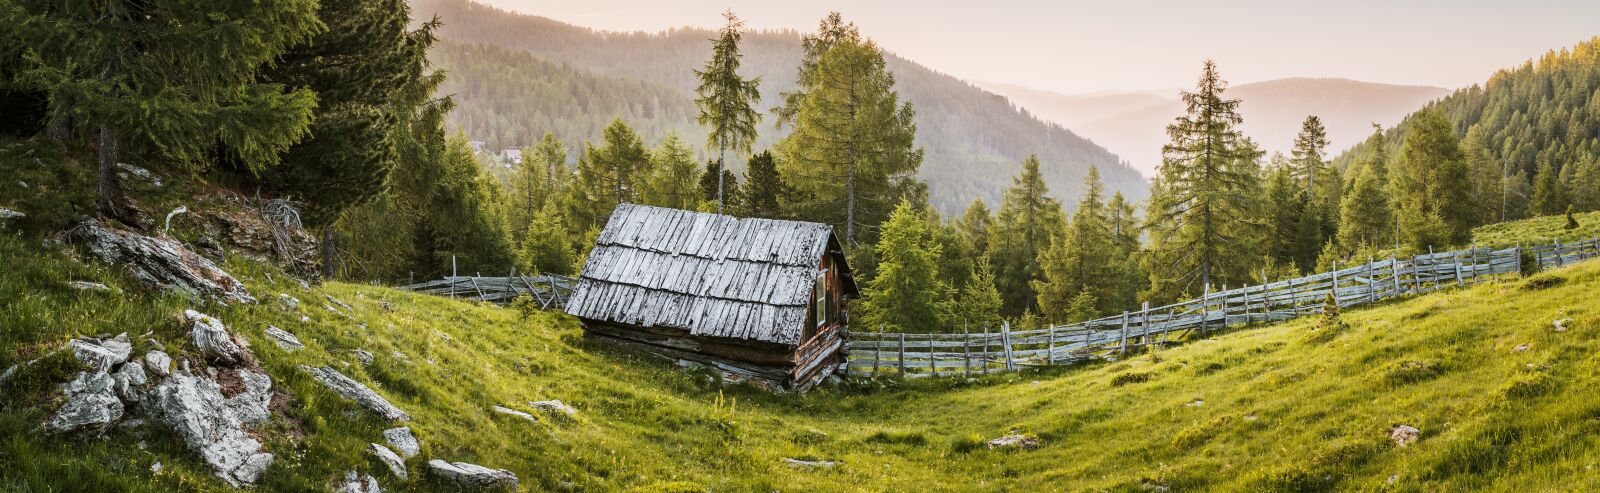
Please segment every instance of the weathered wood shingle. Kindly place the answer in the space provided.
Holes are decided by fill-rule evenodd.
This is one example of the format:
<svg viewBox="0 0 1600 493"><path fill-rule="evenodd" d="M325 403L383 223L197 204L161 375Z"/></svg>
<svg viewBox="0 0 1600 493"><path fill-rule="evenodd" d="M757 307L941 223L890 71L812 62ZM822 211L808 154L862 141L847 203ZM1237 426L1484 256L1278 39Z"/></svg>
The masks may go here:
<svg viewBox="0 0 1600 493"><path fill-rule="evenodd" d="M836 242L828 225L804 222L746 218L627 204L618 206L601 232L566 305L567 313L586 319L643 326L663 326L684 329L695 335L746 339L785 344L798 344L821 259Z"/></svg>

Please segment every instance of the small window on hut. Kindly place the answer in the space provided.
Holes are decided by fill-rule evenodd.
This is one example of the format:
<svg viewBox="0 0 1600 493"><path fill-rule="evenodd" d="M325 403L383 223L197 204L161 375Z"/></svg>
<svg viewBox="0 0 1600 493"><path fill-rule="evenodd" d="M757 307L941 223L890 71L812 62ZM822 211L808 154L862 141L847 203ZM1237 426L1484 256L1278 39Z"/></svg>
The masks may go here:
<svg viewBox="0 0 1600 493"><path fill-rule="evenodd" d="M813 303L816 313L815 312L816 327L821 328L827 324L829 309L828 294L826 282L827 279L826 270L822 274L817 277L814 286Z"/></svg>

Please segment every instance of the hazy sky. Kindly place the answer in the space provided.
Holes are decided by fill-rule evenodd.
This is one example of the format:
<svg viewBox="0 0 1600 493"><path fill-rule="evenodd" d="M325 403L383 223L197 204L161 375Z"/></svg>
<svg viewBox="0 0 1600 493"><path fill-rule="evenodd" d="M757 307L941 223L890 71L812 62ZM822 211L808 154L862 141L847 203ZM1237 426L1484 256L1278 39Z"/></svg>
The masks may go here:
<svg viewBox="0 0 1600 493"><path fill-rule="evenodd" d="M811 32L827 10L838 10L886 48L929 67L966 79L1011 83L1068 93L1114 90L1166 89L1191 86L1204 57L1215 58L1227 79L1241 83L1295 76L1349 78L1377 82L1461 87L1484 80L1497 68L1514 66L1549 49L1565 47L1600 33L1600 0L1238 0L1142 1L1138 0L1046 1L964 0L886 0L847 2L692 0L479 0L507 9L600 29L656 31L679 26L717 27L721 11L731 7L755 29L789 28Z"/></svg>

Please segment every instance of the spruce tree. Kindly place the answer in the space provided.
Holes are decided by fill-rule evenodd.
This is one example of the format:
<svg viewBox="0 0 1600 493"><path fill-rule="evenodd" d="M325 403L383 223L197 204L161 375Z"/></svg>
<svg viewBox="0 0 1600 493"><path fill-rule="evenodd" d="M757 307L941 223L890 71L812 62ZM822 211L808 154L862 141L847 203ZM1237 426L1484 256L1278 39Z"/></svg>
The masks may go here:
<svg viewBox="0 0 1600 493"><path fill-rule="evenodd" d="M1345 250L1353 250L1361 245L1372 246L1387 245L1394 237L1395 224L1389 198L1387 154L1381 127L1374 125L1374 132L1365 143L1371 153L1367 157L1351 168L1352 180L1351 190L1341 199L1339 229L1336 239Z"/></svg>
<svg viewBox="0 0 1600 493"><path fill-rule="evenodd" d="M1148 282L1148 276L1144 273L1140 264L1140 250L1141 224L1135 205L1127 200L1121 192L1115 192L1107 205L1108 225L1114 241L1114 266L1119 274L1118 278L1109 282L1110 287L1102 291L1109 298L1107 306L1128 308L1136 304L1139 293L1145 289Z"/></svg>
<svg viewBox="0 0 1600 493"><path fill-rule="evenodd" d="M894 89L895 78L886 68L882 50L874 43L863 38L834 13L824 20L823 32L804 40L805 53L799 72L798 93L786 95L786 106L780 112L780 122L793 121L793 131L778 145L781 155L780 170L795 192L793 200L784 207L800 219L826 223L844 232L845 249L872 239L872 229L864 227L880 223L900 199L925 195L927 186L915 178L924 152L914 146L916 128L910 103L901 103Z"/></svg>
<svg viewBox="0 0 1600 493"><path fill-rule="evenodd" d="M699 108L697 123L711 127L712 131L708 136L708 146L718 150L718 169L725 168L725 157L728 150L748 153L756 135L756 127L761 115L752 107L760 101L759 78L745 79L738 73L741 59L739 44L742 37L743 22L729 9L723 13L726 22L717 39L713 41L712 57L701 70L695 72L700 82L696 103ZM722 174L718 173L716 212L720 214L724 210L726 184Z"/></svg>
<svg viewBox="0 0 1600 493"><path fill-rule="evenodd" d="M999 327L1003 319L1001 318L1002 302L1001 297L995 285L995 279L990 260L986 257L977 257L973 264L973 274L961 288L954 302L953 318L948 322L952 327L958 324L970 331L977 331Z"/></svg>
<svg viewBox="0 0 1600 493"><path fill-rule="evenodd" d="M940 278L936 260L940 255L940 248L931 236L925 216L908 201L902 200L884 223L875 250L879 260L876 273L863 289L862 316L865 326L892 332L932 332L942 329L949 309L946 302L948 287Z"/></svg>
<svg viewBox="0 0 1600 493"><path fill-rule="evenodd" d="M1205 286L1243 283L1252 277L1260 233L1257 199L1260 151L1235 129L1243 120L1236 111L1240 100L1223 98L1227 83L1220 76L1213 61L1207 59L1195 91L1181 94L1187 113L1166 129L1172 141L1163 147L1163 161L1158 170L1146 219L1151 242L1146 262L1153 298L1173 299L1185 293L1199 293Z"/></svg>
<svg viewBox="0 0 1600 493"><path fill-rule="evenodd" d="M1530 204L1530 215L1539 216L1561 214L1569 204L1565 186L1556 167L1548 161L1540 163L1534 179L1534 186L1532 198Z"/></svg>
<svg viewBox="0 0 1600 493"><path fill-rule="evenodd" d="M527 273L546 273L564 275L575 274L577 254L571 244L571 234L566 227L561 213L553 203L542 208L533 220L520 244L517 260L519 269Z"/></svg>
<svg viewBox="0 0 1600 493"><path fill-rule="evenodd" d="M1413 117L1413 126L1403 142L1394 180L1400 226L1403 234L1413 248L1420 250L1433 246L1443 246L1465 242L1470 234L1471 219L1470 182L1461 148L1448 121L1435 110L1426 110Z"/></svg>
<svg viewBox="0 0 1600 493"><path fill-rule="evenodd" d="M744 216L778 219L783 219L787 217L782 208L782 203L789 194L788 187L777 170L774 158L770 151L764 151L749 158L745 176L745 181L742 196Z"/></svg>
<svg viewBox="0 0 1600 493"><path fill-rule="evenodd" d="M117 164L132 156L174 163L186 171L199 171L220 159L233 160L243 169L259 171L278 164L282 153L304 137L313 118L317 96L310 90L257 80L262 69L323 29L317 18L317 2L306 0L263 2L192 2L173 0L151 0L140 2L62 2L51 0L13 0L0 7L1 43L19 47L21 66L7 70L21 91L36 91L48 96L50 126L91 134L98 148L97 208L112 217L137 222L138 211L128 201L118 176Z"/></svg>
<svg viewBox="0 0 1600 493"><path fill-rule="evenodd" d="M602 226L618 204L637 202L640 187L650 171L648 154L641 140L628 125L618 119L604 129L602 147L587 146L579 159L575 183L570 192L572 199L568 201L569 216L579 230Z"/></svg>
<svg viewBox="0 0 1600 493"><path fill-rule="evenodd" d="M1017 317L1033 309L1036 298L1031 283L1043 278L1038 260L1040 255L1065 229L1065 215L1059 202L1048 196L1048 189L1043 179L1037 157L1030 155L1023 162L1022 172L1014 179L1013 186L1004 193L1000 209L989 229L988 251L996 278L996 284L1003 301L1002 316Z"/></svg>
<svg viewBox="0 0 1600 493"><path fill-rule="evenodd" d="M973 249L974 254L981 257L986 257L989 253L989 228L994 219L987 205L980 199L975 199L969 205L961 217L956 220L957 226Z"/></svg>
<svg viewBox="0 0 1600 493"><path fill-rule="evenodd" d="M1117 240L1112 233L1102 199L1103 187L1096 167L1091 167L1085 179L1085 192L1064 235L1056 239L1047 250L1040 253L1039 262L1043 279L1029 283L1037 296L1037 304L1046 320L1053 322L1072 322L1072 302L1082 294L1090 294L1100 305L1094 307L1096 312L1108 312L1127 308L1117 299L1102 293L1120 293L1124 291L1116 284L1122 279L1118 270Z"/></svg>
<svg viewBox="0 0 1600 493"><path fill-rule="evenodd" d="M742 199L737 179L733 172L722 167L717 160L713 159L706 162L704 170L700 176L699 183L699 189L706 205L702 209L706 212L715 212L718 194L722 192L722 198L729 210L734 211L742 210ZM734 184L730 190L721 190L722 186L728 183Z"/></svg>
<svg viewBox="0 0 1600 493"><path fill-rule="evenodd" d="M562 194L571 180L570 172L566 165L566 150L551 133L547 133L533 149L524 149L522 162L516 165L508 181L509 201L509 212L514 241L520 242L546 206L555 203L554 199Z"/></svg>

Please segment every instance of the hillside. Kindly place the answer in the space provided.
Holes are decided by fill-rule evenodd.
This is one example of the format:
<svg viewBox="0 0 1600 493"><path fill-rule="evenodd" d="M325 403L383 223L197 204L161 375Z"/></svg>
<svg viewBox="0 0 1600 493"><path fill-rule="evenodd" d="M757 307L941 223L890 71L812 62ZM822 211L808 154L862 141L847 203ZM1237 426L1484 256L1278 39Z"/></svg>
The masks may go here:
<svg viewBox="0 0 1600 493"><path fill-rule="evenodd" d="M697 86L693 73L708 57L710 30L678 29L657 33L618 33L591 30L535 16L520 15L461 0L415 0L410 3L419 19L436 14L446 23L439 33L446 47L433 53L436 63L450 70L452 77L443 90L458 94L463 103L451 117L476 139L486 140L491 148L531 144L546 131L554 131L573 149L579 139L597 139L598 129L619 115L631 124L639 121L646 143L652 145L671 129L679 129L691 143L702 139L692 120L695 113L680 114ZM917 144L927 150L920 174L929 183L932 202L945 212L958 212L976 197L994 205L1027 154L1039 154L1050 189L1065 203L1075 204L1088 166L1098 166L1108 188L1139 200L1147 195L1145 180L1113 153L1060 126L1038 120L1001 97L950 76L894 55L890 46L887 68L895 74L901 98L914 104L918 129ZM792 90L800 57L799 33L790 31L748 33L744 38L742 69L746 76L761 77L762 110L777 105L779 92ZM518 87L519 81L505 79L506 74L537 72L529 67L553 64L572 68L544 88ZM577 85L640 88L629 92L592 91L607 98L597 101L574 97L560 90ZM769 114L756 148L770 147L782 135L771 128ZM551 127L540 126L558 114L582 115L577 119L560 119ZM467 49L450 45L492 45L504 50Z"/></svg>
<svg viewBox="0 0 1600 493"><path fill-rule="evenodd" d="M1600 285L1600 262L1345 313L1349 327L1324 343L1306 335L1312 319L1243 330L1119 361L1043 372L931 381L854 381L802 395L774 395L713 380L636 354L585 342L572 318L544 312L522 319L517 311L351 283L304 287L280 271L232 252L221 264L265 303L228 306L143 289L120 268L80 257L71 246L39 246L69 211L89 178L72 166L45 166L60 157L8 145L0 148L0 160L29 184L0 183L0 205L30 214L0 224L0 300L0 369L45 353L74 337L129 332L138 358L159 340L176 359L200 359L178 313L193 308L214 315L245 341L284 397L258 436L276 456L257 491L321 491L350 469L376 475L386 491L436 491L442 486L422 463L437 458L509 469L521 479L520 491L898 491L910 485L929 491L1026 490L1325 491L1329 490L1502 491L1589 490L1600 486L1587 469L1600 455L1593 431L1600 404L1587 397L1600 375L1600 307L1591 302ZM180 441L152 425L114 427L103 434L45 435L38 427L59 404L56 388L78 370L73 359L59 356L1 383L0 491L229 491ZM412 479L393 478L366 450L392 424L329 392L296 366L329 365L368 385L409 414L423 453L407 461ZM572 422L541 415L536 421L491 412L491 405L528 410L527 401L559 399L578 409ZM1038 436L1040 448L1022 451L986 450L982 441L1015 431ZM288 353L265 334L268 324L293 332L307 347ZM1398 424L1418 427L1421 441L1402 448L1387 439ZM202 233L180 215L172 235L192 245ZM785 458L836 461L834 467L790 467ZM109 291L82 291L69 281L102 282ZM302 301L296 308L274 301L279 292ZM161 204L189 196L170 186ZM375 358L363 364L358 349Z"/></svg>
<svg viewBox="0 0 1600 493"><path fill-rule="evenodd" d="M1440 111L1453 126L1464 145L1476 141L1476 149L1465 149L1467 156L1482 155L1484 163L1472 163L1489 169L1473 171L1497 183L1496 170L1511 176L1510 218L1525 217L1525 207L1532 199L1532 189L1541 166L1548 164L1571 193L1572 201L1579 211L1600 210L1600 96L1600 37L1595 37L1568 48L1553 50L1513 68L1497 71L1483 84L1459 90L1412 111ZM1409 117L1385 133L1390 153L1397 153L1414 120ZM1371 152L1363 142L1338 155L1334 163L1347 167ZM1563 210L1558 206L1544 215Z"/></svg>
<svg viewBox="0 0 1600 493"><path fill-rule="evenodd" d="M1446 89L1436 87L1391 85L1342 79L1290 78L1231 86L1226 95L1242 100L1240 112L1244 118L1241 130L1268 150L1288 154L1301 123L1307 115L1317 115L1323 119L1333 149L1342 149L1359 142L1372 133L1371 124L1393 125L1417 106L1449 93ZM1160 147L1168 142L1165 126L1183 113L1176 91L1168 93L1107 93L1083 95L1066 95L1014 86L995 84L985 86L1046 119L1076 131L1126 158L1136 168L1148 174L1160 161Z"/></svg>

